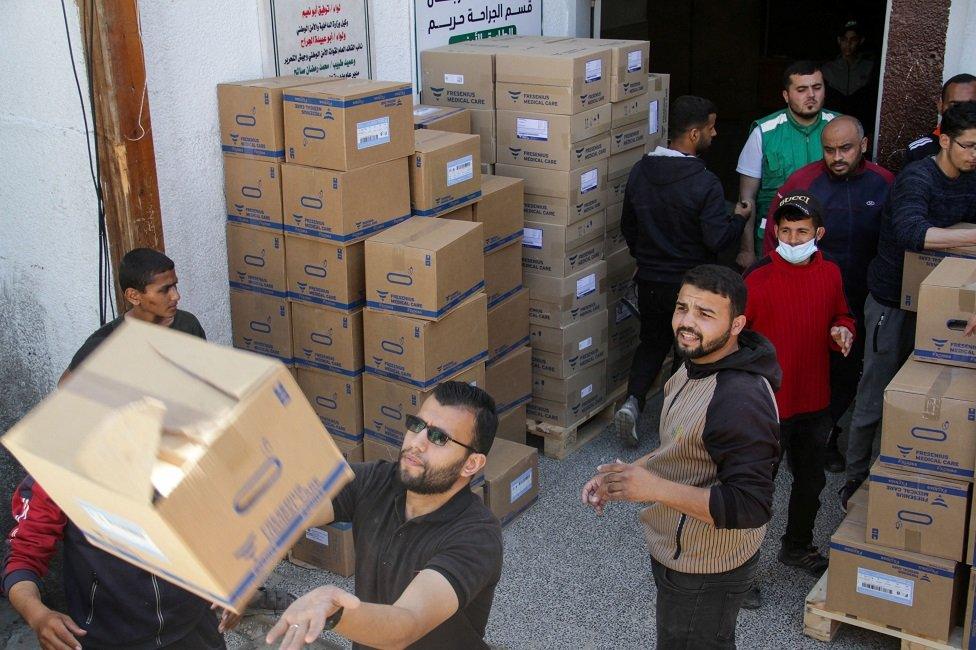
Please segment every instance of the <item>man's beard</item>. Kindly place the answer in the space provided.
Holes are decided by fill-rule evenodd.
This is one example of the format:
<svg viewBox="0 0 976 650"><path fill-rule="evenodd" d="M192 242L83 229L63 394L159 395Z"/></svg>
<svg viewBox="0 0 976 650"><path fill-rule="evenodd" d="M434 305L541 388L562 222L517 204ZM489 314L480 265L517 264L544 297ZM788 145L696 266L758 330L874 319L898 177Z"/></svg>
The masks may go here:
<svg viewBox="0 0 976 650"><path fill-rule="evenodd" d="M790 106L791 109L795 115L801 118L806 119L811 119L817 116L820 112L822 108L811 109L813 110L807 110L805 106L800 106L798 110Z"/></svg>
<svg viewBox="0 0 976 650"><path fill-rule="evenodd" d="M705 343L701 333L689 328L681 327L675 333L675 346L681 356L690 360L697 359L710 354L720 349L728 342L731 337L731 328L727 330L718 338L706 344ZM699 343L696 348L688 349L683 349L678 341L678 335L682 332L686 332L698 337Z"/></svg>
<svg viewBox="0 0 976 650"><path fill-rule="evenodd" d="M399 480L408 490L415 493L429 495L442 494L451 489L461 474L462 469L467 459L465 455L454 464L448 467L432 469L425 464L420 475L415 476L409 475L398 461L399 475ZM400 450L399 461L403 458L406 450Z"/></svg>

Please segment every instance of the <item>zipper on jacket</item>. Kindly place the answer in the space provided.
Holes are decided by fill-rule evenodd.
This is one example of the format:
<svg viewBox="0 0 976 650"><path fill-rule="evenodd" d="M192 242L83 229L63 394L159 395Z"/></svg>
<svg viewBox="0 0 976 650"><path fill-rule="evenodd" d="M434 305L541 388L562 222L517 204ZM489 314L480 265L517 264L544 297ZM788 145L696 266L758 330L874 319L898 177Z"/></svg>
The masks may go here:
<svg viewBox="0 0 976 650"><path fill-rule="evenodd" d="M164 620L161 609L161 598L156 575L150 575L155 593L156 603L156 612L159 623L156 639L156 646L162 647L161 636L164 624Z"/></svg>
<svg viewBox="0 0 976 650"><path fill-rule="evenodd" d="M885 318L885 314L883 312L875 325L872 345L874 353L878 353L878 338L879 332Z"/></svg>
<svg viewBox="0 0 976 650"><path fill-rule="evenodd" d="M89 614L85 622L86 626L91 624L93 619L95 598L99 582L97 578L97 574L92 573L93 580L90 592L90 605Z"/></svg>
<svg viewBox="0 0 976 650"><path fill-rule="evenodd" d="M676 549L672 559L677 560L681 553L681 537L683 529L687 519L687 514L682 513L679 523L676 530L675 541L676 545Z"/></svg>

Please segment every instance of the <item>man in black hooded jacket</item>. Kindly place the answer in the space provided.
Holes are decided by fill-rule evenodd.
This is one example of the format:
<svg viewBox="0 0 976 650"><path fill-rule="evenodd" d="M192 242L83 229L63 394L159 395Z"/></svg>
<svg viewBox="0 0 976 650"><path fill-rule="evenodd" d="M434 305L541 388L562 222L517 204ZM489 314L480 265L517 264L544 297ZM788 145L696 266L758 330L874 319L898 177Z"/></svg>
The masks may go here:
<svg viewBox="0 0 976 650"><path fill-rule="evenodd" d="M652 383L673 343L671 319L684 272L702 264L714 263L719 252L741 237L751 206L740 202L731 216L727 211L721 183L698 156L707 150L716 134L716 108L709 100L694 96L680 96L670 106L671 143L669 148L659 146L639 161L631 171L625 191L621 228L631 254L637 261L636 283L641 323L640 342L633 359L628 385L628 398L615 415L616 429L623 442L631 446L638 445L637 421Z"/></svg>

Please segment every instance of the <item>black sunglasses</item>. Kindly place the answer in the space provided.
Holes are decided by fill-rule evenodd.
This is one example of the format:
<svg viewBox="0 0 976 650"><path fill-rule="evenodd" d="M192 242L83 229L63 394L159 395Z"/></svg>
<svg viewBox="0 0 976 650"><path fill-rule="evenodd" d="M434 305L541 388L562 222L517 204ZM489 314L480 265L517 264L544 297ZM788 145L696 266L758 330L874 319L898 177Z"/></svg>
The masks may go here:
<svg viewBox="0 0 976 650"><path fill-rule="evenodd" d="M405 421L407 429L416 434L420 433L426 429L427 433L427 439L433 444L437 446L443 447L450 441L455 443L475 453L481 453L476 449L459 441L440 428L429 424L415 415L407 414Z"/></svg>

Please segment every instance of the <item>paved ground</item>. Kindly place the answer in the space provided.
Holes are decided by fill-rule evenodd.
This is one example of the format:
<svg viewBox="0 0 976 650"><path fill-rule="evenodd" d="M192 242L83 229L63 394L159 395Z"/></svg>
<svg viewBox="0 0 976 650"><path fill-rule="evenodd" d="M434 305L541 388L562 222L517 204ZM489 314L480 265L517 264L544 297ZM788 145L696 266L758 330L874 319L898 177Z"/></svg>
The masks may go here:
<svg viewBox="0 0 976 650"><path fill-rule="evenodd" d="M655 645L653 606L655 595L649 560L636 516L638 508L614 503L604 517L598 518L578 503L579 489L598 464L619 457L629 461L656 446L658 400L650 403L642 423L644 442L638 451L622 450L611 436L596 440L564 461L540 459L542 491L539 502L505 529L505 566L502 580L498 587L487 636L492 645L508 648L649 648ZM739 648L827 648L802 634L803 601L816 579L779 564L774 557L783 530L790 477L784 470L778 479L774 519L762 552L764 607L757 611L742 611L737 636ZM329 582L351 589L353 581L283 563L271 580L299 590ZM814 543L825 546L842 517L835 495L843 478L830 474ZM0 603L0 647L16 649L36 647L28 630L17 624L5 600ZM895 648L899 645L891 638L845 626L830 648ZM229 635L228 645L233 648L260 648L264 644L252 640L264 631L261 621L248 621L237 634ZM322 648L349 647L343 640L333 637L321 643Z"/></svg>

